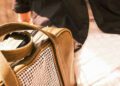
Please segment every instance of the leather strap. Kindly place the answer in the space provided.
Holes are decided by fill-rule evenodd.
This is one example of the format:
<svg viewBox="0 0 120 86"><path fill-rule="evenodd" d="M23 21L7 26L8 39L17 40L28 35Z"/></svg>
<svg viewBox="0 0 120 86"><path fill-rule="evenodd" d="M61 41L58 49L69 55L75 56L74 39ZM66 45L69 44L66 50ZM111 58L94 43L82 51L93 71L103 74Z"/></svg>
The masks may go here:
<svg viewBox="0 0 120 86"><path fill-rule="evenodd" d="M14 73L10 67L10 66L3 55L2 54L0 51L0 79L2 79L2 80L5 85L6 86L18 86L18 82L16 78Z"/></svg>
<svg viewBox="0 0 120 86"><path fill-rule="evenodd" d="M56 45L57 43L56 38L53 34L49 33L49 30L48 32L46 31L40 30L42 29L39 29L43 27L39 27L32 25L30 25L26 23L12 23L8 24L2 25L0 27L0 37L5 34L16 30L38 30L42 32L49 37L52 42L53 43L55 48L56 48L56 51L58 51L58 49ZM6 86L19 86L19 82L18 82L14 72L13 71L5 58L0 51L0 76L4 82Z"/></svg>
<svg viewBox="0 0 120 86"><path fill-rule="evenodd" d="M1 51L5 57L8 62L12 62L17 61L21 59L22 59L27 56L31 53L34 46L33 47L33 43L32 39L31 34L27 33L29 32L23 31L25 32L16 32L12 33L12 37L14 35L16 35L15 37L14 36L12 40L8 38L9 41L6 40L6 44L5 43L4 41L3 51L1 48ZM18 48L14 48L20 45L21 43L25 43L25 40L27 40L26 44L23 46ZM19 37L17 35L19 35L20 37L20 34L23 38L23 40L20 40L20 41L16 39L16 40L13 39ZM8 50L6 45L8 45L9 46L10 41L12 43L11 46L11 51L8 46ZM0 46L2 46L1 44ZM13 46L14 45L16 46Z"/></svg>

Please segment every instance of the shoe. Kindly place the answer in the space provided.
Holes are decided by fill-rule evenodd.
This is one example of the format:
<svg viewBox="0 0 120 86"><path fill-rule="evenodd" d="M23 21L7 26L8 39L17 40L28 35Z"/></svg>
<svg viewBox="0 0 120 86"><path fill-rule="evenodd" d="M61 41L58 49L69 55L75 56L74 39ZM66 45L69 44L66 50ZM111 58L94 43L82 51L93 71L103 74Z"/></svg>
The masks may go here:
<svg viewBox="0 0 120 86"><path fill-rule="evenodd" d="M74 43L74 52L76 52L81 49L82 45L82 43L80 43L75 40Z"/></svg>

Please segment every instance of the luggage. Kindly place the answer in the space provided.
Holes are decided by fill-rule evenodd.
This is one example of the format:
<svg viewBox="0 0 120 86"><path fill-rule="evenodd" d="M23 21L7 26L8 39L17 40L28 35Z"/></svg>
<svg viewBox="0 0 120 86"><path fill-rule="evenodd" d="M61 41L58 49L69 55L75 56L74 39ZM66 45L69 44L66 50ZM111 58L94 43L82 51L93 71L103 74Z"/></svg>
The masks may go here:
<svg viewBox="0 0 120 86"><path fill-rule="evenodd" d="M10 24L1 25L0 28L0 33L1 41L3 40L4 36L10 32L12 32L18 30L26 30L31 33L31 29L33 35L30 39L29 43L21 47L11 51L11 50L7 50L7 55L1 50L0 55L0 86L45 86L75 86L75 82L74 71L73 67L74 67L73 61L74 59L74 49L72 36L69 30L64 28L48 27L39 27L34 25L30 25L25 23L8 23ZM31 49L30 54L29 54L24 57L18 58L21 54L26 52ZM32 47L27 47L26 49L26 46L30 46ZM31 41L32 39L32 43L30 43ZM16 57L15 54L12 53L16 53ZM13 57L12 59L12 55L14 55ZM10 56L10 60L8 59ZM8 53L8 51L9 51L11 52ZM15 52L17 52L18 49L18 53Z"/></svg>

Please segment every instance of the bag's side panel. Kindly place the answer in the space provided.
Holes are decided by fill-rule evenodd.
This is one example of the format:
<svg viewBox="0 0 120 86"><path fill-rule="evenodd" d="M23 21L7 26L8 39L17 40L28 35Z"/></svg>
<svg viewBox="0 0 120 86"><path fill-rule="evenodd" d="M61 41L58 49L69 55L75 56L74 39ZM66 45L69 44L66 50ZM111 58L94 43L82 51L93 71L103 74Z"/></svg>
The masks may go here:
<svg viewBox="0 0 120 86"><path fill-rule="evenodd" d="M59 65L62 66L63 66L61 70L62 74L63 72L63 77L65 82L65 86L74 86L75 84L74 69L74 62L73 64L74 58L74 49L73 40L71 35L70 32L67 31L63 33L57 38L59 49L59 53L61 54L58 54L62 57L61 58L60 57L61 61L59 61Z"/></svg>
<svg viewBox="0 0 120 86"><path fill-rule="evenodd" d="M58 28L60 29L56 28L56 30L55 27L51 27L52 28L44 28L44 30L53 34L56 36L55 45L56 43L55 49L56 47L55 52L57 52L57 55L60 55L58 56L57 57L58 63L62 77L63 77L63 81L65 86L74 86L76 85L75 81L74 70L74 62L73 64L74 58L74 48L73 39L71 34L69 30L67 30L64 28ZM55 29L54 31L53 28Z"/></svg>

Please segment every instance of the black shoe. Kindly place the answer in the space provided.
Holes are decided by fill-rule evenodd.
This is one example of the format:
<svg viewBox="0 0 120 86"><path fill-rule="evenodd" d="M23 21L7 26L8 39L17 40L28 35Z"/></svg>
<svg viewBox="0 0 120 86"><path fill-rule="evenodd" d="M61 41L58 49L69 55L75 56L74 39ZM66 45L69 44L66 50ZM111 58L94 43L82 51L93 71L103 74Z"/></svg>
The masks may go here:
<svg viewBox="0 0 120 86"><path fill-rule="evenodd" d="M76 41L74 43L75 48L74 46L74 52L76 52L81 49L82 45L82 44Z"/></svg>

